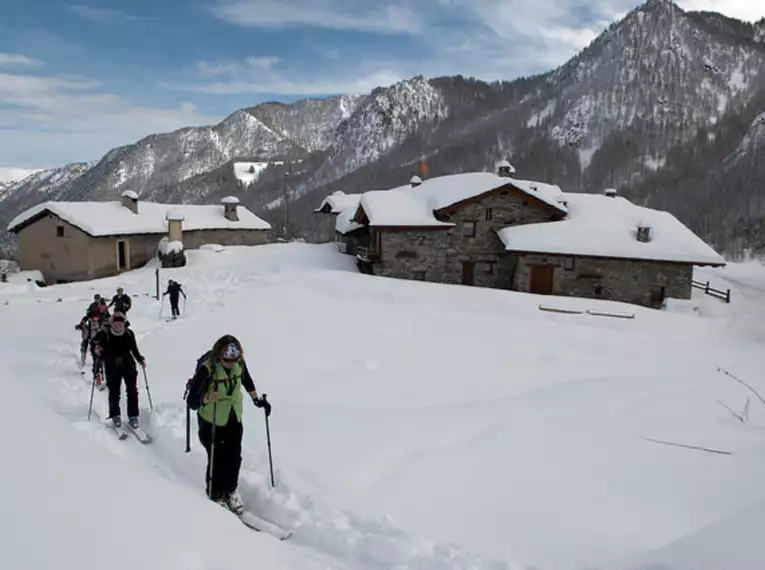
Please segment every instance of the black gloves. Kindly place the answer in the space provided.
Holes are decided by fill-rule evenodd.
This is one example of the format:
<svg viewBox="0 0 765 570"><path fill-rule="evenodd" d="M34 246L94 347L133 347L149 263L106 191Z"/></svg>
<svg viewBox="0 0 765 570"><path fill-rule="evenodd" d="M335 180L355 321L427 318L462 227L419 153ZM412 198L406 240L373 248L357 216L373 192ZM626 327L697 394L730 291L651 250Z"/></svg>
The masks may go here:
<svg viewBox="0 0 765 570"><path fill-rule="evenodd" d="M253 402L256 407L263 408L265 413L266 417L269 417L271 413L271 404L265 398L265 396L258 398L253 398Z"/></svg>

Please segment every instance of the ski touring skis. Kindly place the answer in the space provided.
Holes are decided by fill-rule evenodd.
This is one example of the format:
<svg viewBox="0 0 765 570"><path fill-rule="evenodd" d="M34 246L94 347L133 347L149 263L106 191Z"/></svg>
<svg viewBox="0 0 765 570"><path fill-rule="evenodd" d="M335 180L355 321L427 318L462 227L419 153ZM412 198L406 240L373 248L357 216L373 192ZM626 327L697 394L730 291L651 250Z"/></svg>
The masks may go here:
<svg viewBox="0 0 765 570"><path fill-rule="evenodd" d="M240 514L234 513L241 521L246 526L254 530L268 533L282 541L286 540L293 535L293 530L283 528L275 524L265 520L250 512L245 511Z"/></svg>
<svg viewBox="0 0 765 570"><path fill-rule="evenodd" d="M110 419L103 423L116 434L119 440L123 440L128 439L129 433L124 426L116 427L111 421Z"/></svg>
<svg viewBox="0 0 765 570"><path fill-rule="evenodd" d="M140 442L144 444L148 444L152 442L152 437L141 428L134 428L128 423L124 424L124 428L129 432L133 434Z"/></svg>

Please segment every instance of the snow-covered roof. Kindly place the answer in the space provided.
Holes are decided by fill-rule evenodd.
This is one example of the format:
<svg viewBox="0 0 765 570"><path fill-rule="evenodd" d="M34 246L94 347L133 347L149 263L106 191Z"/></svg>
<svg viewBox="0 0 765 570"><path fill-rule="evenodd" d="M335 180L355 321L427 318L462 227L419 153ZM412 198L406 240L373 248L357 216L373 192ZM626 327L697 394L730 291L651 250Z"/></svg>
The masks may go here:
<svg viewBox="0 0 765 570"><path fill-rule="evenodd" d="M397 187L387 191L370 191L363 194L360 203L373 226L448 226L453 224L444 224L435 218L433 212L504 186L512 186L564 214L568 210L557 201L562 192L559 187L538 182L520 180L500 176L487 172L470 172L430 178L415 186L408 184Z"/></svg>
<svg viewBox="0 0 765 570"><path fill-rule="evenodd" d="M567 202L569 212L565 220L506 227L497 232L507 251L527 252L681 262L697 264L725 264L724 259L702 240L670 213L639 206L622 197L610 197L599 194L565 193L561 198ZM642 224L650 227L651 239L647 242L637 241L637 227Z"/></svg>
<svg viewBox="0 0 765 570"><path fill-rule="evenodd" d="M326 197L322 202L319 207L314 210L316 212L320 212L327 204L331 208L330 212L333 214L339 214L344 211L350 209L355 211L359 203L361 194L346 194L341 191L335 191L334 193Z"/></svg>
<svg viewBox="0 0 765 570"><path fill-rule="evenodd" d="M342 234L346 234L355 230L363 227L362 225L352 221L355 215L356 211L355 209L347 209L338 215L335 220L335 228L338 233Z"/></svg>
<svg viewBox="0 0 765 570"><path fill-rule="evenodd" d="M7 229L12 231L41 214L48 211L93 236L144 234L155 234L167 232L167 213L184 218L183 231L215 229L267 230L271 228L270 224L243 207L238 208L239 221L230 221L224 215L224 207L220 205L187 205L165 204L142 201L138 205L138 215L117 201L99 202L63 202L49 201L30 208L13 219Z"/></svg>
<svg viewBox="0 0 765 570"><path fill-rule="evenodd" d="M430 205L432 201L423 196L414 195L413 192L405 192L392 190L386 191L377 190L365 192L362 196L359 204L368 218L370 226L426 227L454 227L454 223L447 223L437 220L434 214L434 208Z"/></svg>

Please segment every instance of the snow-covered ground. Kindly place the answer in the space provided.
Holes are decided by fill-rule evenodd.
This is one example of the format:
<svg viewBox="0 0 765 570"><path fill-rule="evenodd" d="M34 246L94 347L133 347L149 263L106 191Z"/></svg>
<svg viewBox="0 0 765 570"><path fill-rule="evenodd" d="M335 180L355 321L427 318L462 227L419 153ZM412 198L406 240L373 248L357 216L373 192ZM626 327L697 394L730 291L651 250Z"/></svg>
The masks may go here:
<svg viewBox="0 0 765 570"><path fill-rule="evenodd" d="M696 291L691 302L671 302L668 310L657 311L621 304L377 278L356 273L352 258L337 253L332 245L285 244L189 251L187 267L161 271L163 286L170 277L181 282L189 296L182 319L166 323L169 308L154 300L154 264L115 278L38 289L0 284L0 384L6 405L1 422L3 508L0 512L3 559L13 568L95 567L185 569L232 568L449 570L453 569L626 570L753 570L765 567L760 537L765 518L765 407L749 389L715 368L720 366L764 394L765 268L754 262L698 272L697 278L734 291L730 305ZM185 410L180 396L197 358L223 333L239 335L258 386L272 401L271 432L277 486L271 490L262 411L247 407L241 490L247 506L264 517L297 530L286 543L251 531L203 497L204 455L193 428L191 453L185 454ZM146 359L154 413L142 388L143 423L156 439L151 446L116 439L97 419L104 413L105 395L97 392L94 420L86 421L90 389L76 365L79 335L73 328L95 292L110 296L119 284L135 297L130 320ZM633 320L540 311L539 304L634 313ZM742 424L723 404L741 416L749 399L748 418ZM667 444L705 447L706 451Z"/></svg>

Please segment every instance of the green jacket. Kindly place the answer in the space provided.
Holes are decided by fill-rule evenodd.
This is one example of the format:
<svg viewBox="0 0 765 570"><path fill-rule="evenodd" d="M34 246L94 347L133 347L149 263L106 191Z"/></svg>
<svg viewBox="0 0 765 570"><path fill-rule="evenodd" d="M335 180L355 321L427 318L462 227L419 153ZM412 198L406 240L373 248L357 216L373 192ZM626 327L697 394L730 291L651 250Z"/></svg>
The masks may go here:
<svg viewBox="0 0 765 570"><path fill-rule="evenodd" d="M242 386L243 366L238 362L228 371L219 363L212 364L208 359L203 365L210 374L210 382L207 390L202 396L213 392L217 386L218 401L200 405L198 414L201 418L210 423L214 423L218 426L225 426L228 422L231 410L233 408L237 421L242 422L243 405Z"/></svg>

